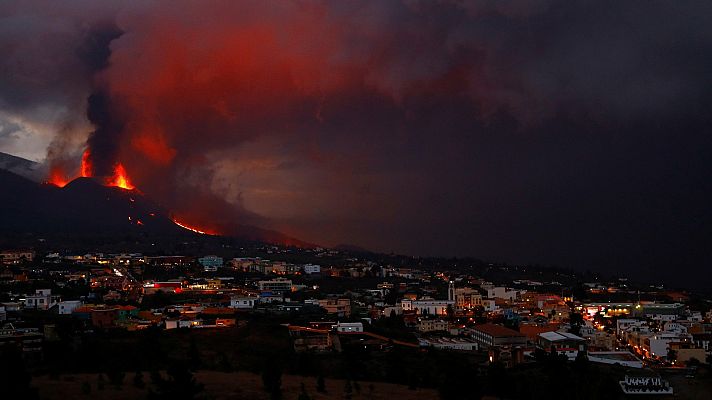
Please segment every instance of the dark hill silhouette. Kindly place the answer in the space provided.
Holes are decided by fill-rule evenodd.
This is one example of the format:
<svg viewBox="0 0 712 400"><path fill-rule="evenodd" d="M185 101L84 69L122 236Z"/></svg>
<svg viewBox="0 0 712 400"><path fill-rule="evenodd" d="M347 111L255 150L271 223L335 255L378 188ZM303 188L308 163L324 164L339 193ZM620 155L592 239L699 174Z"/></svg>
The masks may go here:
<svg viewBox="0 0 712 400"><path fill-rule="evenodd" d="M62 188L49 184L39 184L8 171L0 169L0 235L7 239L16 236L42 236L85 237L99 235L104 238L133 236L190 237L200 235L180 227L173 222L168 211L162 208L137 190L128 190L105 186L91 178L77 178ZM250 226L236 225L225 235L238 239L307 247L311 245L276 232Z"/></svg>
<svg viewBox="0 0 712 400"><path fill-rule="evenodd" d="M41 164L36 162L12 155L6 153L0 152L0 169L9 171L34 181L39 182L44 172Z"/></svg>

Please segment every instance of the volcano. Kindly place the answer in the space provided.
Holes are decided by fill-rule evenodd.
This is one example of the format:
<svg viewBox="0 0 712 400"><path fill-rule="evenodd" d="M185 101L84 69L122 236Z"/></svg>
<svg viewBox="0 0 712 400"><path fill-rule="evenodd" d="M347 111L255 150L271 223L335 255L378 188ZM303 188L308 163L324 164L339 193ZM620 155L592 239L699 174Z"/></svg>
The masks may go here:
<svg viewBox="0 0 712 400"><path fill-rule="evenodd" d="M100 179L84 177L76 179L61 187L51 184L35 182L8 170L0 169L0 236L9 241L14 237L34 236L39 237L102 237L109 240L113 237L137 237L141 236L181 238L210 235L211 234L172 218L169 212L137 190L129 190L116 186L108 186ZM235 225L234 230L225 235L237 239L278 244L289 244L306 248L310 245L277 232L246 225Z"/></svg>

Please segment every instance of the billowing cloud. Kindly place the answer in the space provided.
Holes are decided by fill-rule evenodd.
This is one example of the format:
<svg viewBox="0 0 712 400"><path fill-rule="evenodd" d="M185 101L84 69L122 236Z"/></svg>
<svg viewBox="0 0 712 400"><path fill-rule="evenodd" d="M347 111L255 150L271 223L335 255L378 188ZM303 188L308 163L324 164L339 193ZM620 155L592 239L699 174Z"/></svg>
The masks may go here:
<svg viewBox="0 0 712 400"><path fill-rule="evenodd" d="M699 248L706 234L700 224L711 217L702 204L712 196L709 185L709 95L705 90L712 82L712 30L706 20L710 6L701 2L584 2L540 1L372 1L365 2L277 1L212 2L67 3L6 2L0 9L0 47L9 56L0 62L0 109L8 126L39 126L0 139L0 149L35 149L49 145L49 160L73 160L74 169L87 142L100 175L120 161L138 187L179 214L212 226L246 222L276 228L303 239L324 244L352 243L374 249L418 254L469 255L520 262L546 262L592 268L634 267L643 272L679 261L692 268L711 259L709 251Z"/></svg>

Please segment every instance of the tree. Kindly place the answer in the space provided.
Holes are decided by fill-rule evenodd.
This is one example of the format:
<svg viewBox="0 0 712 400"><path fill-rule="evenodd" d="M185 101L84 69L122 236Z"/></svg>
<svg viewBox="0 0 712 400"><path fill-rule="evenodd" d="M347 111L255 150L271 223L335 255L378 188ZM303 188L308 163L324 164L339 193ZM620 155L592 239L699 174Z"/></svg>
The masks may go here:
<svg viewBox="0 0 712 400"><path fill-rule="evenodd" d="M534 357L537 362L544 362L547 360L548 356L545 350L542 349L537 347L534 352Z"/></svg>
<svg viewBox="0 0 712 400"><path fill-rule="evenodd" d="M353 389L350 379L347 379L344 388L344 396L346 399L350 399L352 395Z"/></svg>
<svg viewBox="0 0 712 400"><path fill-rule="evenodd" d="M446 308L446 313L448 317L448 318L452 319L454 316L454 310L451 304L448 304Z"/></svg>
<svg viewBox="0 0 712 400"><path fill-rule="evenodd" d="M105 382L105 378L104 380L103 374L99 374L97 380L97 389L101 391L104 390Z"/></svg>
<svg viewBox="0 0 712 400"><path fill-rule="evenodd" d="M109 381L116 389L120 389L122 387L125 376L125 373L112 368L112 370L108 371L107 374Z"/></svg>
<svg viewBox="0 0 712 400"><path fill-rule="evenodd" d="M676 351L672 349L668 349L667 356L668 362L669 360L672 364L673 363L676 361L677 357L677 353Z"/></svg>
<svg viewBox="0 0 712 400"><path fill-rule="evenodd" d="M34 399L38 398L37 392L31 385L31 375L27 372L21 350L13 344L7 344L0 347L0 377L0 387L3 398L14 399Z"/></svg>
<svg viewBox="0 0 712 400"><path fill-rule="evenodd" d="M164 380L159 371L155 370L151 370L150 375L151 383L155 385L160 385L163 381Z"/></svg>
<svg viewBox="0 0 712 400"><path fill-rule="evenodd" d="M149 399L184 400L188 400L192 399L204 389L204 385L197 382L191 371L185 363L181 362L175 362L167 368L168 379L163 379L159 374L156 386L157 392L149 391Z"/></svg>
<svg viewBox="0 0 712 400"><path fill-rule="evenodd" d="M589 361L586 352L582 351L579 351L574 361L573 366L574 369L582 373L588 370L589 365Z"/></svg>
<svg viewBox="0 0 712 400"><path fill-rule="evenodd" d="M576 335L580 335L581 327L584 323L583 316L581 313L572 312L571 314L570 312L570 323L571 327L569 331L569 332L574 334Z"/></svg>
<svg viewBox="0 0 712 400"><path fill-rule="evenodd" d="M133 383L134 387L141 389L145 388L145 383L143 377L143 375L141 371L137 371L134 376Z"/></svg>
<svg viewBox="0 0 712 400"><path fill-rule="evenodd" d="M414 373L410 375L408 389L411 390L416 390L418 387L418 378L417 374Z"/></svg>
<svg viewBox="0 0 712 400"><path fill-rule="evenodd" d="M201 355L194 337L191 337L188 353L188 357L190 362L190 368L195 371L202 365Z"/></svg>
<svg viewBox="0 0 712 400"><path fill-rule="evenodd" d="M278 365L274 363L268 362L263 370L262 374L262 378L263 384L265 391L269 392L272 399L277 399L281 398L281 383L282 369Z"/></svg>
<svg viewBox="0 0 712 400"><path fill-rule="evenodd" d="M218 362L218 366L220 371L229 373L234 371L234 368L228 357L224 354L221 354L220 358Z"/></svg>
<svg viewBox="0 0 712 400"><path fill-rule="evenodd" d="M317 378L317 392L322 393L326 393L325 382L324 376L320 375Z"/></svg>
<svg viewBox="0 0 712 400"><path fill-rule="evenodd" d="M303 382L301 384L301 390L299 395L298 400L312 400L311 398L306 391L306 388Z"/></svg>
<svg viewBox="0 0 712 400"><path fill-rule="evenodd" d="M688 368L695 367L695 368L699 366L700 365L700 361L696 358L692 357L685 362L685 363Z"/></svg>
<svg viewBox="0 0 712 400"><path fill-rule="evenodd" d="M91 392L91 386L89 382L88 381L84 381L81 386L81 391L83 395L88 396Z"/></svg>

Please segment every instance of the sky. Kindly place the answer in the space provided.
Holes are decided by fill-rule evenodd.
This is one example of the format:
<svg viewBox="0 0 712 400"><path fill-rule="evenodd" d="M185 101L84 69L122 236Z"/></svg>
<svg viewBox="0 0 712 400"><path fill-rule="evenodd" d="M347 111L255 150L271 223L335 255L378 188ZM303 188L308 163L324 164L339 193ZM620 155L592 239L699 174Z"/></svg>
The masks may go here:
<svg viewBox="0 0 712 400"><path fill-rule="evenodd" d="M323 1L217 1L209 4L185 1L114 2L81 1L63 2L8 0L0 6L0 151L32 159L74 178L87 146L96 171L107 171L120 162L137 187L194 224L224 226L234 223L257 225L322 245L350 244L377 251L416 255L471 256L493 261L555 265L688 285L711 286L712 183L712 24L712 3L701 1Z"/></svg>

